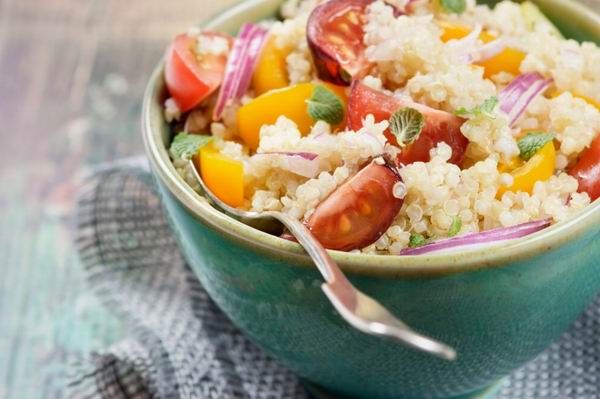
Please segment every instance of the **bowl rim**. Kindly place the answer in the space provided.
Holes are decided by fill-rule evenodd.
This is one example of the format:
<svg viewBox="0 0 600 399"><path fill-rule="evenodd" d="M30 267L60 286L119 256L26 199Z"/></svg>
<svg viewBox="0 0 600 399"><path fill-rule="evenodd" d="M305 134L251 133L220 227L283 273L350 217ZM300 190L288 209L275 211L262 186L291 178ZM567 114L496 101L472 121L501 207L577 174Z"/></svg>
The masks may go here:
<svg viewBox="0 0 600 399"><path fill-rule="evenodd" d="M436 277L504 266L551 250L576 240L593 227L600 225L600 198L575 215L572 219L558 223L532 235L483 249L467 249L459 253L410 256L361 254L336 251L329 251L332 257L346 273L380 277ZM162 127L166 125L162 112L162 104L157 101L164 87L163 74L164 58L153 71L145 91L142 109L142 132L146 154L155 177L161 181L171 195L198 221L227 239L234 241L248 249L293 265L312 266L312 262L299 244L271 235L244 224L212 207L206 199L194 191L178 174L169 157L168 151L162 143ZM600 38L600 15L584 5L571 0L544 0L570 12L572 16L594 23ZM217 26L236 16L276 0L247 0L227 8L204 27Z"/></svg>

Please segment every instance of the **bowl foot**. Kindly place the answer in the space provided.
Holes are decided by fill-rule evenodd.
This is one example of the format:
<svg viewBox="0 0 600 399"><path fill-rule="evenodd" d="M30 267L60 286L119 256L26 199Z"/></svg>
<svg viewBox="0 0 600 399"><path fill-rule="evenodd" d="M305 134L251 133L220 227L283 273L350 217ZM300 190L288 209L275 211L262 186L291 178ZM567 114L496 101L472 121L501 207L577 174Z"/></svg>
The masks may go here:
<svg viewBox="0 0 600 399"><path fill-rule="evenodd" d="M457 397L447 398L448 399L493 399L498 393L505 380L501 380L481 390ZM314 384L304 381L303 384L307 390L314 399L359 399L357 398L351 398L336 394ZM394 398L397 399L403 399L401 398Z"/></svg>

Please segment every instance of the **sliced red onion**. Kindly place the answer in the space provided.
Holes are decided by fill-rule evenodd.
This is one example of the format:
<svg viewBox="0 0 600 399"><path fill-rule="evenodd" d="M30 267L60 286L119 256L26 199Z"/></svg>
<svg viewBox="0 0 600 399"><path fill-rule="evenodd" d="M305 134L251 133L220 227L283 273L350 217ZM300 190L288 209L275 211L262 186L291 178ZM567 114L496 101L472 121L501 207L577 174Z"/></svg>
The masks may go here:
<svg viewBox="0 0 600 399"><path fill-rule="evenodd" d="M508 116L511 127L525 111L531 102L540 94L547 90L552 85L553 79L546 79L540 74L536 72L530 72L519 76L515 79L499 94L500 108Z"/></svg>
<svg viewBox="0 0 600 399"><path fill-rule="evenodd" d="M447 43L447 45L453 48L462 62L467 63L479 62L487 60L497 55L506 48L506 42L501 38L477 47L482 30L482 25L478 25L466 36L457 40L452 40Z"/></svg>
<svg viewBox="0 0 600 399"><path fill-rule="evenodd" d="M446 253L453 252L457 252L458 250L476 247L486 247L504 241L523 237L539 231L547 227L551 224L551 219L534 221L529 222L510 227L493 229L478 233L473 233L462 236L435 241L420 247L414 248L407 248L401 251L400 255L418 255L427 254L433 252L443 251Z"/></svg>
<svg viewBox="0 0 600 399"><path fill-rule="evenodd" d="M501 38L485 44L476 50L471 56L476 62L480 62L485 61L494 57L502 52L506 47L506 42Z"/></svg>
<svg viewBox="0 0 600 399"><path fill-rule="evenodd" d="M397 17L401 15L405 15L409 13L412 3L416 2L418 0L405 0L405 4L402 6L397 6L390 4L388 4L394 8L394 15Z"/></svg>
<svg viewBox="0 0 600 399"><path fill-rule="evenodd" d="M217 120L221 118L225 108L243 97L249 87L253 72L268 34L267 30L255 24L247 23L241 27L238 37L235 40L226 65L223 82L213 114L213 120Z"/></svg>
<svg viewBox="0 0 600 399"><path fill-rule="evenodd" d="M319 155L315 153L307 152L294 152L278 151L275 151L271 152L265 152L255 155L282 155L296 157L300 157L307 160L311 161L316 159Z"/></svg>
<svg viewBox="0 0 600 399"><path fill-rule="evenodd" d="M376 149L375 154L379 155L384 153L385 146L385 142L382 142L376 135L371 132L367 130L362 130L360 134L364 136L363 137L367 138L375 145Z"/></svg>
<svg viewBox="0 0 600 399"><path fill-rule="evenodd" d="M585 60L583 56L578 50L570 49L563 49L560 53L560 58L564 65L571 69L576 70L582 70L585 64Z"/></svg>
<svg viewBox="0 0 600 399"><path fill-rule="evenodd" d="M456 53L463 62L468 63L472 62L472 55L475 51L475 48L477 44L482 31L482 25L477 25L468 35L460 39L455 39L447 42L447 46L451 47Z"/></svg>
<svg viewBox="0 0 600 399"><path fill-rule="evenodd" d="M283 169L287 170L295 174L305 177L314 178L319 172L319 165L318 154L307 152L264 152L255 154L254 156L266 156L277 157L280 161L279 166Z"/></svg>

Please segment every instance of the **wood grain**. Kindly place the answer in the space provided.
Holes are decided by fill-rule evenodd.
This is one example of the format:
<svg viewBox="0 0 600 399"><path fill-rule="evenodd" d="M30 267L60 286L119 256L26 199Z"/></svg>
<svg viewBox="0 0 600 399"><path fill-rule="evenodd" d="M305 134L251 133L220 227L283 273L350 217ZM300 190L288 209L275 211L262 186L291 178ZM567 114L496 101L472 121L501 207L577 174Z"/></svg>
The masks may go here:
<svg viewBox="0 0 600 399"><path fill-rule="evenodd" d="M111 0L0 0L0 173L0 398L62 398L66 363L80 354L103 347L119 339L126 329L87 293L71 239L73 202L79 182L91 165L142 152L138 123L141 99L146 80L172 36L236 1L232 0L205 1Z"/></svg>
<svg viewBox="0 0 600 399"><path fill-rule="evenodd" d="M71 241L73 204L78 185L91 165L139 153L142 149L138 123L141 97L148 76L174 34L239 0L130 0L0 0L0 311L0 398L62 398L65 375L65 363L81 354L105 346L123 336L126 328L110 315L86 290L77 258ZM585 0L597 10L600 0Z"/></svg>

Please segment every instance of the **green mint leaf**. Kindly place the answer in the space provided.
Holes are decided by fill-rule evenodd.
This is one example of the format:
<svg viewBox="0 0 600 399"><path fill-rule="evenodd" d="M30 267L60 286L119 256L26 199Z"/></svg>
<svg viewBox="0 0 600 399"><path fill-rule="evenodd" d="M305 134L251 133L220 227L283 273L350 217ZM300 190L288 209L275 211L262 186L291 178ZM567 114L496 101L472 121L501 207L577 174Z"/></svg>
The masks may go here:
<svg viewBox="0 0 600 399"><path fill-rule="evenodd" d="M308 113L311 118L316 121L321 120L326 122L331 125L337 125L343 121L345 115L343 102L334 92L325 86L319 85L314 88L310 99L306 101L308 105Z"/></svg>
<svg viewBox="0 0 600 399"><path fill-rule="evenodd" d="M550 133L538 132L533 132L528 134L519 140L517 144L520 151L520 155L521 159L527 161L533 157L537 152L549 142L554 139L554 135Z"/></svg>
<svg viewBox="0 0 600 399"><path fill-rule="evenodd" d="M464 108L460 108L454 112L457 116L477 118L478 117L484 117L492 119L495 119L495 115L493 113L495 109L499 103L499 99L494 96L485 100L483 104L472 109L468 110Z"/></svg>
<svg viewBox="0 0 600 399"><path fill-rule="evenodd" d="M427 241L423 235L419 234L411 234L409 241L409 247L414 248L419 247L425 245Z"/></svg>
<svg viewBox="0 0 600 399"><path fill-rule="evenodd" d="M448 237L453 237L457 235L460 231L462 228L462 221L459 216L455 216L449 229L448 233Z"/></svg>
<svg viewBox="0 0 600 399"><path fill-rule="evenodd" d="M439 0L442 7L446 12L450 13L461 14L466 10L467 6L466 0Z"/></svg>
<svg viewBox="0 0 600 399"><path fill-rule="evenodd" d="M422 131L425 124L425 118L420 112L410 107L407 107L395 112L391 117L389 121L391 130L400 145L405 145L410 144L416 141Z"/></svg>
<svg viewBox="0 0 600 399"><path fill-rule="evenodd" d="M212 141L212 137L208 135L187 134L183 132L176 135L171 144L170 149L171 156L175 159L181 159L188 160L197 153L200 148Z"/></svg>
<svg viewBox="0 0 600 399"><path fill-rule="evenodd" d="M494 96L492 96L484 101L484 102L480 107L479 112L483 115L490 117L494 117L493 113L495 109L498 105L499 101L498 97Z"/></svg>

